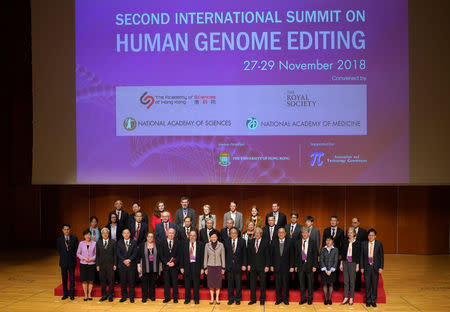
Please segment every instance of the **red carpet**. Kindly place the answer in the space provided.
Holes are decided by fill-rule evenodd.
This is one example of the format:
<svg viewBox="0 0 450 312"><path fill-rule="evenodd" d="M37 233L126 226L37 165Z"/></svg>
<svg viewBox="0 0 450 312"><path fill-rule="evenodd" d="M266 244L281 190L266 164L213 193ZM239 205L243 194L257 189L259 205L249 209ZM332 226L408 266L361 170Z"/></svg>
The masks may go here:
<svg viewBox="0 0 450 312"><path fill-rule="evenodd" d="M382 277L380 276L378 287L378 303L386 303L386 295L384 290ZM75 275L76 275L75 296L85 297L79 277L79 268L77 267ZM247 275L243 274L243 280L242 301L250 301L250 289L247 287L246 276ZM339 291L333 291L333 302L339 302L343 300L343 277L340 273L341 286ZM365 303L365 296L364 281L360 292L355 292L354 298L354 302L359 303ZM300 302L300 293L298 289L292 289L290 292L290 302ZM266 292L266 301L275 301L275 290L272 282L272 286ZM323 302L324 298L322 289L320 288L314 292L314 302ZM210 298L209 289L200 287L200 300L209 300ZM183 278L181 274L179 276L179 299L184 299L185 291L183 285ZM164 299L164 291L163 286L156 288L156 299ZM100 285L94 285L92 297L101 297ZM54 289L54 296L62 296L63 294L62 284ZM220 295L220 300L227 300L227 288L222 288ZM135 290L136 298L141 298L142 294L140 285L138 285ZM120 298L120 285L115 285L115 298ZM259 289L257 292L257 298L259 298Z"/></svg>

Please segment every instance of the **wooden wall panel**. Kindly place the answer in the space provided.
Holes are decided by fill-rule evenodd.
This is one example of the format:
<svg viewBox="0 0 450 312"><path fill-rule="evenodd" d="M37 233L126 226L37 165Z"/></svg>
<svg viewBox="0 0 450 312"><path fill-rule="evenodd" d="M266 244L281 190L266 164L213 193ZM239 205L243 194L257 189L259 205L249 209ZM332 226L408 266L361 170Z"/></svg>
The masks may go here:
<svg viewBox="0 0 450 312"><path fill-rule="evenodd" d="M346 202L346 219L347 229L351 224L352 217L359 217L361 222L361 227L366 229L375 228L377 232L377 239L382 242L385 252L390 253L395 253L397 249L397 187L393 186L360 186L356 187L347 187Z"/></svg>

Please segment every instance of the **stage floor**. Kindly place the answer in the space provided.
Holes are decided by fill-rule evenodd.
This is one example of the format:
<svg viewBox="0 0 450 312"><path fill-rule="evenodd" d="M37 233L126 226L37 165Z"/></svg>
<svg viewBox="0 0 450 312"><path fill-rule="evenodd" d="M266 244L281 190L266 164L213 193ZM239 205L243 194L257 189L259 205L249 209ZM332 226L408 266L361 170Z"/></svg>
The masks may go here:
<svg viewBox="0 0 450 312"><path fill-rule="evenodd" d="M387 304L379 304L377 308L366 308L364 304L355 304L351 307L347 306L342 307L335 301L331 307L316 302L311 306L302 306L292 303L288 306L280 305L275 307L274 302L267 302L265 306L256 305L248 306L246 301L239 306L234 305L228 306L224 300L221 305L209 305L207 301L201 301L200 305L184 305L182 300L177 304L169 303L164 305L161 300L144 304L138 299L135 304L125 303L119 303L118 298L112 303L107 302L99 303L97 297L92 301L84 302L81 298L77 298L73 301L61 301L59 297L54 296L54 288L61 283L56 250L46 249L32 249L27 251L23 250L17 250L0 253L0 311L74 311L78 312L87 311L157 311L161 312L170 311L193 311L200 312L213 311L327 311L366 311L370 310L379 311L450 311L450 255L428 256L402 255L385 255L385 262L386 269L383 275L387 300Z"/></svg>

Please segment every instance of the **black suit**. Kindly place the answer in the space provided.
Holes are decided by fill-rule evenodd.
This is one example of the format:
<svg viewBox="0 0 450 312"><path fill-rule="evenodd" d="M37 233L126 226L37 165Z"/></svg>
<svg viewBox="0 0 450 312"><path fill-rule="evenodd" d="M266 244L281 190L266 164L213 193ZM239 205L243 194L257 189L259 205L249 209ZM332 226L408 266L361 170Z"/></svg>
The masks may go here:
<svg viewBox="0 0 450 312"><path fill-rule="evenodd" d="M268 244L271 244L273 240L278 238L278 232L279 226L275 225L273 230L272 239L270 239L270 228L267 224L263 229L263 239L264 239L270 243Z"/></svg>
<svg viewBox="0 0 450 312"><path fill-rule="evenodd" d="M368 234L366 230L360 227L358 227L358 231L356 236L356 240L360 243L368 240ZM355 289L356 291L360 291L361 287L361 279L362 275L360 270L359 269L357 273L356 271Z"/></svg>
<svg viewBox="0 0 450 312"><path fill-rule="evenodd" d="M75 292L75 268L77 264L77 260L78 238L70 234L67 243L64 235L57 239L57 249L60 256L59 264L61 271L62 280L64 296L69 296L73 297ZM70 289L67 288L67 282L68 276L70 281Z"/></svg>
<svg viewBox="0 0 450 312"><path fill-rule="evenodd" d="M121 294L122 298L128 298L127 289L127 279L129 284L129 297L134 299L135 293L135 284L137 265L138 247L136 242L131 238L129 240L129 246L127 251L124 239L117 242L117 248L118 266L120 275L121 289ZM130 264L131 265L127 266L122 262L127 259L131 260Z"/></svg>
<svg viewBox="0 0 450 312"><path fill-rule="evenodd" d="M306 300L306 287L308 290L308 300L313 300L313 273L312 269L318 267L318 255L317 244L311 239L309 239L307 252L306 256L306 260L302 260L302 249L303 239L298 240L300 241L295 242L295 260L300 283L300 287L301 299L302 301Z"/></svg>
<svg viewBox="0 0 450 312"><path fill-rule="evenodd" d="M97 241L96 246L96 266L99 267L99 276L101 287L101 294L104 298L108 297L113 298L114 294L114 266L117 266L116 245L116 241L109 239L105 248L103 238L102 238ZM106 286L108 285L108 293Z"/></svg>
<svg viewBox="0 0 450 312"><path fill-rule="evenodd" d="M121 214L120 219L117 220L117 224L118 223L121 225L122 229L128 228L128 213L126 211L122 210L121 209ZM109 213L108 220L110 220L111 215L114 213L116 213L116 210L114 210ZM119 219L119 216L118 217Z"/></svg>
<svg viewBox="0 0 450 312"><path fill-rule="evenodd" d="M179 240L188 241L189 239L189 234L186 234L186 227L184 226L180 228L178 238ZM192 224L190 228L189 229L189 233L191 230L195 230L196 231L195 227Z"/></svg>
<svg viewBox="0 0 450 312"><path fill-rule="evenodd" d="M230 238L228 234L229 231L227 227L223 228L220 232L220 240L221 242L225 242L226 240ZM242 236L241 235L241 233L239 229L238 230L238 237Z"/></svg>
<svg viewBox="0 0 450 312"><path fill-rule="evenodd" d="M287 234L286 236L292 239L297 241L297 240L301 239L301 230L302 226L300 224L296 224L294 231L291 236L290 232L291 230L291 223L285 225L285 229Z"/></svg>
<svg viewBox="0 0 450 312"><path fill-rule="evenodd" d="M226 273L228 285L228 300L240 302L242 298L242 289L241 285L242 273L242 266L247 266L247 251L245 239L237 237L233 253L233 242L231 238L224 241L225 253ZM233 293L236 289L236 295Z"/></svg>
<svg viewBox="0 0 450 312"><path fill-rule="evenodd" d="M345 234L343 230L341 228L337 227L336 233L335 233L333 245L338 249L339 255L341 254L342 247L344 240ZM322 242L322 247L326 245L326 238L332 236L332 232L331 227L327 227L329 228L324 229L323 233ZM338 290L339 288L339 280L340 270L336 270L335 272L336 276L336 280L334 284L334 290Z"/></svg>
<svg viewBox="0 0 450 312"><path fill-rule="evenodd" d="M176 239L172 240L172 247L170 250L167 239L163 239L165 240L160 241L159 247L160 253L160 259L162 263L163 268L164 288L164 296L166 300L170 300L170 289L172 283L173 291L173 299L178 299L178 272L181 259L183 257L183 253L182 249L181 242ZM176 264L172 267L170 267L166 264L173 258L173 263Z"/></svg>
<svg viewBox="0 0 450 312"><path fill-rule="evenodd" d="M368 241L366 241L361 243L361 248L360 269L364 269L364 276L366 292L366 303L376 303L377 297L377 291L379 276L379 268L384 269L384 253L382 243L378 241L375 241L373 252L373 262L371 265L369 262L369 254Z"/></svg>
<svg viewBox="0 0 450 312"><path fill-rule="evenodd" d="M280 242L279 238L273 240L271 247L271 266L273 267L274 271L276 294L276 300L279 301L289 302L289 284L290 268L294 268L295 264L295 248L294 244L295 240L285 237L284 241L282 255L281 253Z"/></svg>
<svg viewBox="0 0 450 312"><path fill-rule="evenodd" d="M201 271L203 267L204 255L204 243L197 241L195 244L195 260L193 259L194 262L191 262L190 254L191 242L186 240L182 242L182 258L180 262L180 268L184 268L185 294L185 300L190 301L191 299L191 289L193 285L193 296L195 302L199 301L199 292Z"/></svg>
<svg viewBox="0 0 450 312"><path fill-rule="evenodd" d="M250 271L250 279L251 297L251 301L256 302L256 292L257 278L259 275L260 283L260 288L261 292L260 299L261 302L265 302L266 292L266 277L265 268L270 268L270 250L269 243L265 239L261 239L259 245L258 252L256 252L256 245L255 247L256 237L248 242L248 265L251 266Z"/></svg>
<svg viewBox="0 0 450 312"><path fill-rule="evenodd" d="M279 211L278 212L278 219L276 223L274 224L280 227L285 227L287 223L287 219L286 215ZM271 216L273 216L273 212L271 212L267 214L265 220L265 224L268 225L268 218Z"/></svg>
<svg viewBox="0 0 450 312"><path fill-rule="evenodd" d="M135 218L135 214L133 211L133 213L128 215L127 220L127 221L128 226L132 226L129 224L136 222L134 216ZM142 213L142 222L148 225L149 224L148 215L145 213L141 211Z"/></svg>
<svg viewBox="0 0 450 312"><path fill-rule="evenodd" d="M129 224L130 236L131 238L137 242L138 246L143 242L147 240L148 226L146 223L142 222L141 223L141 227L139 231L139 235L136 239L136 223L134 222Z"/></svg>
<svg viewBox="0 0 450 312"><path fill-rule="evenodd" d="M200 230L200 234L199 235L200 241L204 243L205 244L207 244L209 242L209 238L207 230L207 228L204 228ZM214 229L211 229L211 231L215 231L218 232Z"/></svg>
<svg viewBox="0 0 450 312"><path fill-rule="evenodd" d="M117 241L121 239L123 239L122 232L123 229L120 223L115 223L117 224L116 233L116 238L115 240ZM108 224L104 227L108 228L109 232L109 238L113 239L112 238L111 224ZM99 240L102 239L101 237Z"/></svg>
<svg viewBox="0 0 450 312"><path fill-rule="evenodd" d="M164 223L160 222L162 223L157 223L154 230L155 236L155 241L157 242L161 242L166 241L167 236L166 235L165 226L164 228ZM171 228L175 229L175 237L177 237L178 228L177 227L174 223L170 222L168 222L168 225L169 229Z"/></svg>

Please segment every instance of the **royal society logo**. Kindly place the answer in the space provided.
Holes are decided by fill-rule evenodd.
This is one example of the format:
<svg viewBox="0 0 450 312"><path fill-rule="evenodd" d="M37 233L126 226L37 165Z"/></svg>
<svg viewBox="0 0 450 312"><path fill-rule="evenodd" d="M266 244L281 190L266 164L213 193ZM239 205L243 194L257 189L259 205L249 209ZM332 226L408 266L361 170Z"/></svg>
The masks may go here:
<svg viewBox="0 0 450 312"><path fill-rule="evenodd" d="M323 158L324 154L323 152L315 152L310 155L311 159L310 165L311 167L315 166L315 165L319 167L323 165L322 156Z"/></svg>
<svg viewBox="0 0 450 312"><path fill-rule="evenodd" d="M149 95L147 95L147 92L144 92L140 98L140 103L144 105L147 105L147 109L148 109L154 104L155 100L153 96Z"/></svg>
<svg viewBox="0 0 450 312"><path fill-rule="evenodd" d="M219 157L219 165L226 167L230 165L231 164L231 160L230 153L226 152L220 152Z"/></svg>
<svg viewBox="0 0 450 312"><path fill-rule="evenodd" d="M259 124L258 120L256 118L252 117L251 117L247 119L246 124L247 128L251 130L253 130L257 128Z"/></svg>
<svg viewBox="0 0 450 312"><path fill-rule="evenodd" d="M137 124L135 119L131 117L128 117L124 119L123 124L124 128L128 131L131 131L135 129Z"/></svg>
<svg viewBox="0 0 450 312"><path fill-rule="evenodd" d="M305 93L296 93L296 92L292 90L288 90L286 99L286 103L288 107L296 107L300 108L301 107L305 108L312 107L316 107L317 103L317 100L313 99L309 94Z"/></svg>

